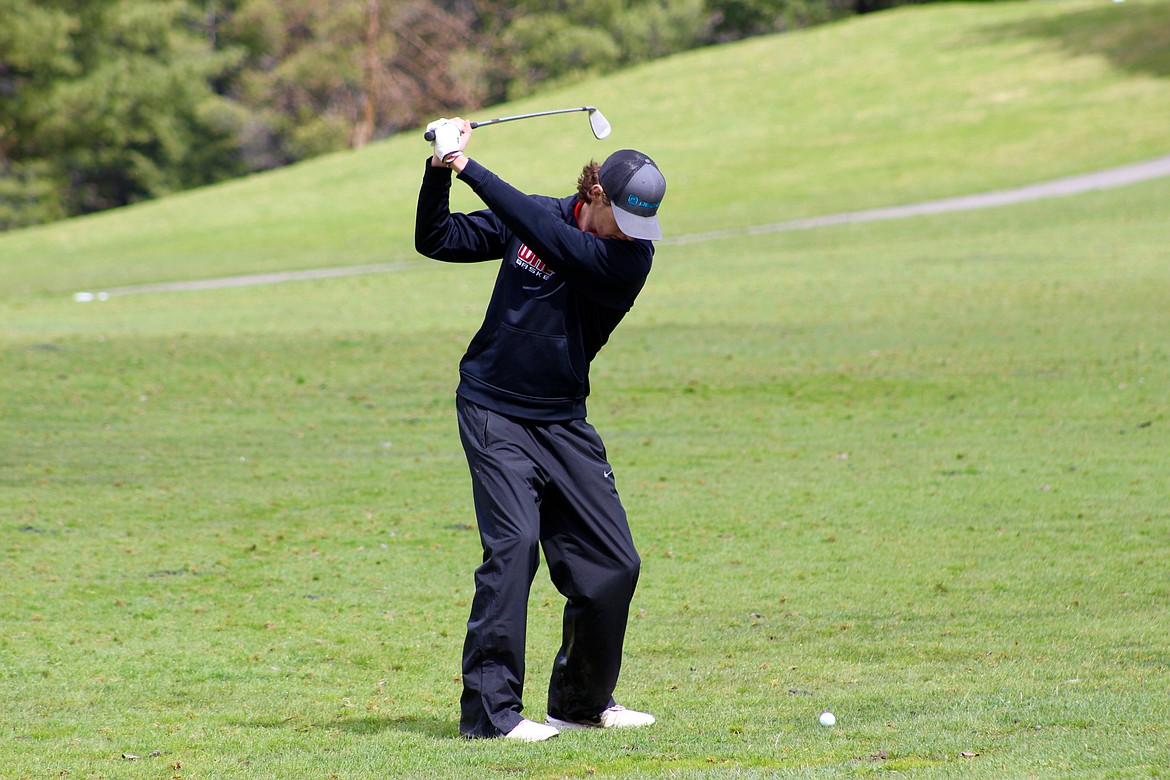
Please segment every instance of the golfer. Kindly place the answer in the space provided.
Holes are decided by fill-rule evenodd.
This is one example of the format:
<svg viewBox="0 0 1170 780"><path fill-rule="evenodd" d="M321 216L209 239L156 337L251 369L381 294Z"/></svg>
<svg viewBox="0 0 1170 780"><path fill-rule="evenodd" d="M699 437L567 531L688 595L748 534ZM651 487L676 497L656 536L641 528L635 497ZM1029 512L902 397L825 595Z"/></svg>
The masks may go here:
<svg viewBox="0 0 1170 780"><path fill-rule="evenodd" d="M456 402L460 434L470 469L483 558L475 574L475 588L462 660L461 734L470 737L540 741L557 735L560 729L632 727L654 724L652 715L623 708L614 701L630 604L639 575L640 562L602 440L586 419L589 364L632 305L649 274L654 250L650 239L662 238L656 214L667 185L653 160L638 151L624 150L584 167L575 195L559 198L523 194L464 153L473 130L467 121L458 119L435 121L435 152L425 169L417 207L416 250L425 256L446 262L502 261L483 323L461 360ZM552 667L546 724L522 717L527 606L530 591L542 547L552 581L565 598L563 640ZM453 170L488 206L468 215L448 210Z"/></svg>

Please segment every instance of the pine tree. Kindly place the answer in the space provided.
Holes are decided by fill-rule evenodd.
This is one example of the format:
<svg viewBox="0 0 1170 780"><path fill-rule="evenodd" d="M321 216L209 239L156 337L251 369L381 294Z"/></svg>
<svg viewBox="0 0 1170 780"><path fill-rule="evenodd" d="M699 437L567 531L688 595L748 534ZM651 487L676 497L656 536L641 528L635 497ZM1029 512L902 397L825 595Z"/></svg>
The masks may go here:
<svg viewBox="0 0 1170 780"><path fill-rule="evenodd" d="M235 147L239 116L211 87L211 80L231 63L232 51L212 51L198 13L184 0L2 0L6 24L0 27L0 117L0 192L15 192L19 198L0 211L8 215L4 227L33 223L62 214L79 214L119 206L220 179L242 171Z"/></svg>

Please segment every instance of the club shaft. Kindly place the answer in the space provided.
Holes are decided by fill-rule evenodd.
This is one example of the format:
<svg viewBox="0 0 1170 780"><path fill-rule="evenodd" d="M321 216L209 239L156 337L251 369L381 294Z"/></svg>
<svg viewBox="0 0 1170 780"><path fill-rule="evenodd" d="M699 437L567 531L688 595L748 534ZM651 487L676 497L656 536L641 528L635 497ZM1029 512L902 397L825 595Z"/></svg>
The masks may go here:
<svg viewBox="0 0 1170 780"><path fill-rule="evenodd" d="M584 111L595 111L596 109L591 106L578 107L531 113L491 119L478 122L470 122L472 128L473 128L506 122L532 118L551 115ZM427 131L424 135L424 139L431 142L434 138L433 131Z"/></svg>
<svg viewBox="0 0 1170 780"><path fill-rule="evenodd" d="M472 128L511 121L526 119L544 116L583 111L591 111L596 109L589 106L578 107L517 115L492 119L479 122L471 122Z"/></svg>

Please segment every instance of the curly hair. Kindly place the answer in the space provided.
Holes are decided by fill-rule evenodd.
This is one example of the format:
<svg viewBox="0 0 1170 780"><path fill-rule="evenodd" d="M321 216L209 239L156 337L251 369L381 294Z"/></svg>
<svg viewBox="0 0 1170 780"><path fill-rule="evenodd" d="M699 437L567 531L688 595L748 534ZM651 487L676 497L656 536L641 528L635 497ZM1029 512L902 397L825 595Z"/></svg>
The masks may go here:
<svg viewBox="0 0 1170 780"><path fill-rule="evenodd" d="M599 172L601 165L597 162L592 160L582 168L582 172L578 180L577 189L577 195L578 201L588 204L592 202L590 191L594 185L599 184ZM607 205L610 201L604 193L602 196L603 205Z"/></svg>

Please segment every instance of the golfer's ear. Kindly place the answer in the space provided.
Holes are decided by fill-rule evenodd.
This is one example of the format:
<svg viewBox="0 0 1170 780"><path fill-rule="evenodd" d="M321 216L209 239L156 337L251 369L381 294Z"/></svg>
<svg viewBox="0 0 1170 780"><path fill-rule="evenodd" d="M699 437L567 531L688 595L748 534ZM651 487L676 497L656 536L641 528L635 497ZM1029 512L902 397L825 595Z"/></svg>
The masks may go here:
<svg viewBox="0 0 1170 780"><path fill-rule="evenodd" d="M591 202L600 202L604 203L608 202L608 197L604 191L603 187L599 184L594 184L590 189L590 194Z"/></svg>

